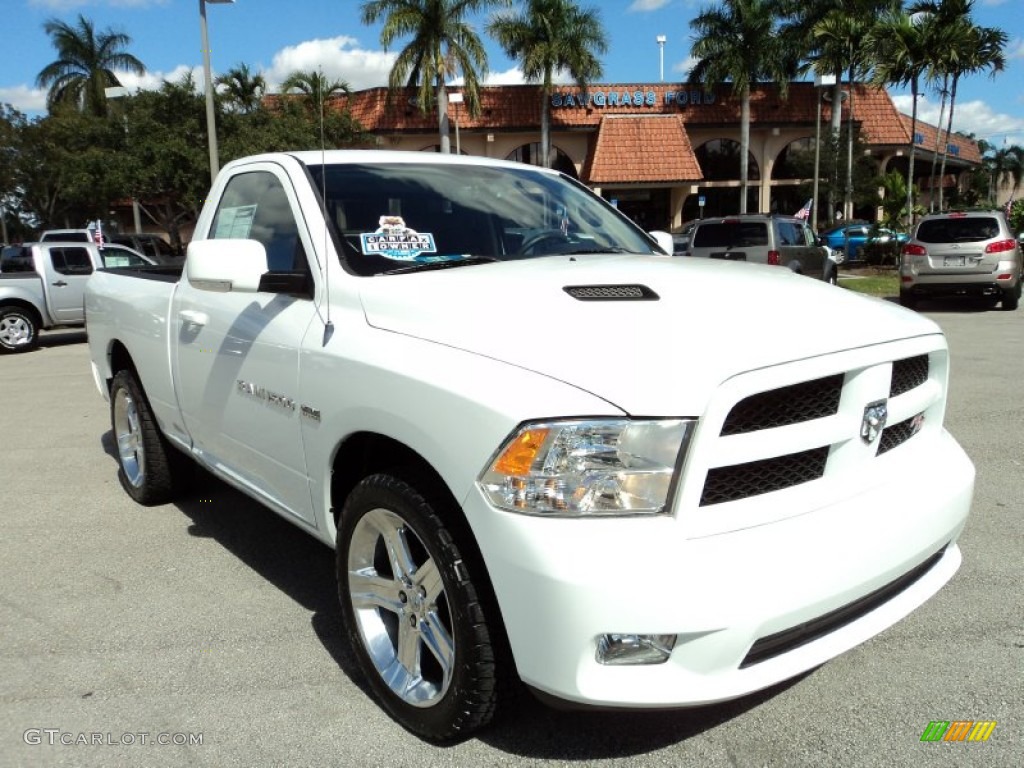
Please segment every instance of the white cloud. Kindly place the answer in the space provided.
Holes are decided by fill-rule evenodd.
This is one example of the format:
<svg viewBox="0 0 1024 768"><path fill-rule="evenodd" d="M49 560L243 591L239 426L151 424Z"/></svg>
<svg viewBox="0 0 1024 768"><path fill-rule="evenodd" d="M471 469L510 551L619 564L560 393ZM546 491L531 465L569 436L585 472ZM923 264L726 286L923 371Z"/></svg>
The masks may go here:
<svg viewBox="0 0 1024 768"><path fill-rule="evenodd" d="M0 88L0 103L7 103L23 113L31 113L44 112L46 108L46 102L47 90L34 88L23 85L11 87Z"/></svg>
<svg viewBox="0 0 1024 768"><path fill-rule="evenodd" d="M280 84L292 73L299 70L306 71L322 70L325 76L331 79L344 80L355 90L386 85L396 54L359 48L357 39L347 36L325 39L315 39L284 48L274 55L271 67L262 72L271 92L276 91Z"/></svg>
<svg viewBox="0 0 1024 768"><path fill-rule="evenodd" d="M671 0L634 0L629 6L628 11L633 12L647 12L657 10L668 4Z"/></svg>
<svg viewBox="0 0 1024 768"><path fill-rule="evenodd" d="M1020 38L1016 38L1008 42L1008 43L1004 50L1007 59L1024 59L1024 39Z"/></svg>
<svg viewBox="0 0 1024 768"><path fill-rule="evenodd" d="M688 76L690 72L697 63L698 59L691 56L684 60L671 65L670 71L679 73Z"/></svg>
<svg viewBox="0 0 1024 768"><path fill-rule="evenodd" d="M1003 113L996 112L983 100L956 102L954 114L953 131L971 133L976 137L997 145L1008 144L1024 145L1024 119ZM920 97L918 101L918 119L937 126L940 119L940 103L930 101L927 97ZM912 97L908 95L893 95L892 100L898 110L910 116L912 108ZM942 119L943 125L948 119L948 111Z"/></svg>
<svg viewBox="0 0 1024 768"><path fill-rule="evenodd" d="M484 79L484 84L496 86L503 85L511 85L524 84L526 81L521 70L517 66L504 72L489 72Z"/></svg>

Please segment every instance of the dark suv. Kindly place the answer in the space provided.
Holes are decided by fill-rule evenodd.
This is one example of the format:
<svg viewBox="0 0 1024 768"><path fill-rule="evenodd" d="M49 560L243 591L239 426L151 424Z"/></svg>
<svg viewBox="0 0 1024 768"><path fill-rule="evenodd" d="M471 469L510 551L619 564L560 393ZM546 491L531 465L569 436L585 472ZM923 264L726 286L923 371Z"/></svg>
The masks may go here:
<svg viewBox="0 0 1024 768"><path fill-rule="evenodd" d="M836 279L836 264L828 258L826 249L821 245L806 221L798 217L769 214L744 214L726 217L702 219L696 223L685 255L764 264L786 266L795 272L834 283Z"/></svg>
<svg viewBox="0 0 1024 768"><path fill-rule="evenodd" d="M912 237L901 251L900 276L901 280L900 303L913 308L922 297L990 297L1000 300L1005 310L1017 310L1022 290L1022 254L1001 210L986 211L954 212L926 215L919 221Z"/></svg>

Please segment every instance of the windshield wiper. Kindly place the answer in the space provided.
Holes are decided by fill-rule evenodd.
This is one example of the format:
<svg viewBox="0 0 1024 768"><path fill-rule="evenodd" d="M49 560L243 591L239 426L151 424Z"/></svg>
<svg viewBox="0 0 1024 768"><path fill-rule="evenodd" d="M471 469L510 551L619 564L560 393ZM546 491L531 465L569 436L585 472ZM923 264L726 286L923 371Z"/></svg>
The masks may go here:
<svg viewBox="0 0 1024 768"><path fill-rule="evenodd" d="M560 251L556 254L551 255L565 255L588 254L617 254L636 253L625 248L617 246L607 246L603 247L587 247L569 250Z"/></svg>
<svg viewBox="0 0 1024 768"><path fill-rule="evenodd" d="M471 257L467 258L419 263L388 270L380 273L386 275L403 274L424 271L437 270L470 265L496 262L498 259L491 257Z"/></svg>

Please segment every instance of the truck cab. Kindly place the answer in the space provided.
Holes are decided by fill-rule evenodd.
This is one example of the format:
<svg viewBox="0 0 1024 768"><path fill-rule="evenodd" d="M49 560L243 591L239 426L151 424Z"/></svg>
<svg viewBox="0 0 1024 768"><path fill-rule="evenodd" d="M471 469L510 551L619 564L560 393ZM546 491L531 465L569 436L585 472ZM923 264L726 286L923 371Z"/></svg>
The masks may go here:
<svg viewBox="0 0 1024 768"><path fill-rule="evenodd" d="M0 353L26 351L36 346L40 329L84 325L84 293L86 281L95 270L111 267L141 267L152 264L151 260L128 248L112 245L101 248L91 243L69 241L65 242L45 242L6 246L0 253Z"/></svg>

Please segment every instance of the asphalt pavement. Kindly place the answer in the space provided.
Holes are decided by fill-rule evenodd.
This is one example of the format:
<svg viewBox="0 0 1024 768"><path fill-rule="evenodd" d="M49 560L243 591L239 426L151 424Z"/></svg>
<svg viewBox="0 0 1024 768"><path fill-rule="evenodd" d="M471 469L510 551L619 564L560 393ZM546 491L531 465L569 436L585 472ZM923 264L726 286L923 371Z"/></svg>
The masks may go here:
<svg viewBox="0 0 1024 768"><path fill-rule="evenodd" d="M965 563L952 582L922 608L882 635L800 678L738 702L685 711L608 713L553 711L527 696L490 729L454 747L431 746L402 731L369 697L342 640L331 550L204 473L189 496L172 505L145 509L134 504L117 484L107 407L94 388L82 331L46 333L39 351L0 358L0 579L0 766L595 766L816 766L1024 766L1024 313L934 305L924 310L945 329L953 355L947 424L979 469L973 512L961 540ZM921 742L930 721L996 721L987 742Z"/></svg>

